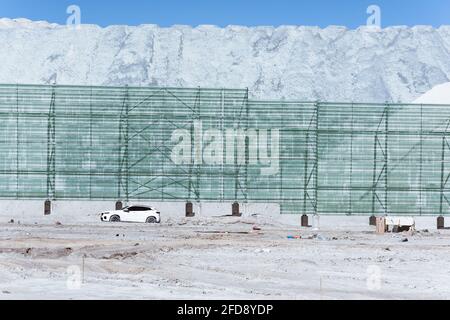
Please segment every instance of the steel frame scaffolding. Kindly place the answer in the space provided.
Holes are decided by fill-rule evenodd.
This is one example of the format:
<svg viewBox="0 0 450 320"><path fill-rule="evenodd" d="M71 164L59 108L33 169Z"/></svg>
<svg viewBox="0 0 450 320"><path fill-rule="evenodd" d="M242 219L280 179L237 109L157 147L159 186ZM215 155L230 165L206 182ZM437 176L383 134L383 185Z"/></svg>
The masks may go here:
<svg viewBox="0 0 450 320"><path fill-rule="evenodd" d="M304 184L303 209L303 213L308 213L308 202L312 207L312 213L317 214L317 182L319 165L318 160L318 130L319 108L319 103L314 103L314 112L312 115L310 123L306 132L306 145L305 150L304 173ZM311 164L313 168L309 168Z"/></svg>
<svg viewBox="0 0 450 320"><path fill-rule="evenodd" d="M376 202L381 206L382 214L388 214L388 155L389 151L388 147L389 131L389 106L386 106L377 128L374 139L374 150L373 173L372 196L372 215L380 214L380 212L376 211ZM377 190L380 180L383 180L383 200L381 200ZM378 163L380 151L381 155L382 167L380 171L378 169ZM380 135L383 136L383 140L380 139Z"/></svg>
<svg viewBox="0 0 450 320"><path fill-rule="evenodd" d="M54 200L55 196L56 178L55 162L56 146L56 130L55 125L56 117L55 110L56 93L53 87L48 117L47 130L47 200ZM19 113L16 114L19 116Z"/></svg>
<svg viewBox="0 0 450 320"><path fill-rule="evenodd" d="M438 105L378 104L250 100L248 90L234 89L105 87L13 85L0 85L0 112L4 125L0 130L0 199L83 200L221 202L256 202L280 204L281 213L304 214L380 215L450 215L449 181L450 177L450 119L450 107ZM174 146L182 145L182 163L173 160ZM211 150L215 162L209 163L205 151ZM277 142L275 130L279 131L279 150L273 149ZM262 168L275 169L271 174L262 174ZM174 131L186 136L174 141ZM232 141L227 139L231 131Z"/></svg>
<svg viewBox="0 0 450 320"><path fill-rule="evenodd" d="M448 191L447 185L450 178L450 173L446 174L447 169L446 166L446 162L447 158L446 155L450 150L450 145L447 137L449 133L450 124L450 120L448 120L445 130L442 134L442 150L441 173L440 196L440 209L439 211L440 215L444 215L444 200L447 205L450 206L450 202L448 198L445 193L446 189Z"/></svg>

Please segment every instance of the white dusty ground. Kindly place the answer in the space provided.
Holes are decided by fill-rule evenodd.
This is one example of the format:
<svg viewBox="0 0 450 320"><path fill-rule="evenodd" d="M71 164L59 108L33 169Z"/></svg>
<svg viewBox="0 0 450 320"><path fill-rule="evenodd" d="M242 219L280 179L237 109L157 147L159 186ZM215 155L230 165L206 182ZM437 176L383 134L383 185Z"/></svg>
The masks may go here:
<svg viewBox="0 0 450 320"><path fill-rule="evenodd" d="M5 218L0 218L0 299L436 299L450 299L450 230L436 231L435 218L418 219L418 231L415 235L399 234L375 235L373 227L368 227L368 217L321 218L320 230L298 228L299 217L271 217L251 216L242 218L222 217L207 217L200 219L168 218L160 225L113 224L97 222L97 217L90 222L56 225L53 217L34 222L8 223ZM301 235L305 239L287 239L289 235ZM262 231L252 231L255 225L260 227ZM410 241L401 242L405 237Z"/></svg>

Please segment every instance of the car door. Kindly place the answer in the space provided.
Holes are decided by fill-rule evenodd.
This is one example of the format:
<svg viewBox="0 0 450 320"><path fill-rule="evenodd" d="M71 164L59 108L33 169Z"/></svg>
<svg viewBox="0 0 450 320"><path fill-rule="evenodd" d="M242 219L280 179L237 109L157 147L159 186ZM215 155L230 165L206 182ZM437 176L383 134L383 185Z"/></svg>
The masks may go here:
<svg viewBox="0 0 450 320"><path fill-rule="evenodd" d="M136 218L138 223L139 222L146 222L147 219L150 211L150 208L146 207L137 207Z"/></svg>
<svg viewBox="0 0 450 320"><path fill-rule="evenodd" d="M133 206L127 208L126 207L121 215L121 220L125 222L135 222L136 217L135 216L136 212L136 208Z"/></svg>
<svg viewBox="0 0 450 320"><path fill-rule="evenodd" d="M127 221L132 222L145 222L147 218L147 213L149 209L149 208L138 206L133 206L129 208L129 211L127 217Z"/></svg>

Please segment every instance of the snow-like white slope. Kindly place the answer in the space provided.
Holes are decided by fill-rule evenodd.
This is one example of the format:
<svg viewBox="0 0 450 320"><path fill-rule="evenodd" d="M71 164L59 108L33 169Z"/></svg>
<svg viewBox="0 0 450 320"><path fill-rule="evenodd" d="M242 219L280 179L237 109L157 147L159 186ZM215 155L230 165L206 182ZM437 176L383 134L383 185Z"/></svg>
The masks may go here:
<svg viewBox="0 0 450 320"><path fill-rule="evenodd" d="M436 86L426 93L414 101L413 103L420 104L445 104L450 105L450 82L446 82L448 83L441 84Z"/></svg>
<svg viewBox="0 0 450 320"><path fill-rule="evenodd" d="M306 100L399 102L412 101L438 84L450 81L450 26L435 29L427 26L407 27L393 27L377 31L364 27L354 30L333 26L324 29L298 26L268 27L252 27L231 26L224 28L210 26L161 28L155 25L98 27L94 25L83 25L79 31L51 23L25 20L0 19L0 83L40 83L114 85L213 87L249 88L253 98L271 99L278 98Z"/></svg>

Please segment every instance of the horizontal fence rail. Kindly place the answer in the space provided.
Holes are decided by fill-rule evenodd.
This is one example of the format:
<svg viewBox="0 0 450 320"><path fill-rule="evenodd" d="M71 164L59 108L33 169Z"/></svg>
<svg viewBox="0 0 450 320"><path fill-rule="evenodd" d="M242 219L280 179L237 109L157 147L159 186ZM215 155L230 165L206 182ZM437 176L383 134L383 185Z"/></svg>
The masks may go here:
<svg viewBox="0 0 450 320"><path fill-rule="evenodd" d="M250 100L248 91L239 89L99 87L17 85L0 85L0 117L3 124L0 128L0 198L7 199L187 201L247 202L278 203L284 214L374 215L448 215L450 207L450 106L432 105L336 103Z"/></svg>

